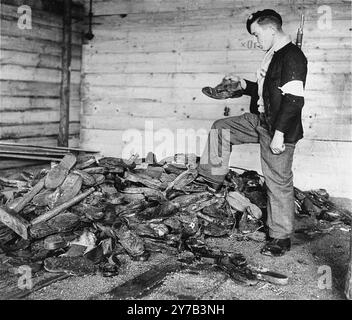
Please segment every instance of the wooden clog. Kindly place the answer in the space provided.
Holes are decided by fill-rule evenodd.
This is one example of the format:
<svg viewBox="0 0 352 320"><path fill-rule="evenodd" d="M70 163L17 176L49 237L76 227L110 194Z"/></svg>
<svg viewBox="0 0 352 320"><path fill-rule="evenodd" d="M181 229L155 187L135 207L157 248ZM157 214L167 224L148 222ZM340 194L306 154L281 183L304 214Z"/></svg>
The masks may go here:
<svg viewBox="0 0 352 320"><path fill-rule="evenodd" d="M58 232L62 232L61 233L70 231L71 230L75 227L76 227L79 222L79 217L76 215L70 212L63 212L50 220L46 222L50 227Z"/></svg>
<svg viewBox="0 0 352 320"><path fill-rule="evenodd" d="M50 195L54 194L52 190L46 190L46 189L42 191L35 196L34 196L32 200L32 204L33 204L39 207L44 207L48 206L48 205L50 201Z"/></svg>
<svg viewBox="0 0 352 320"><path fill-rule="evenodd" d="M243 212L247 211L248 212L256 219L260 219L262 215L262 213L261 209L256 206L255 204L251 203L249 199L244 196L240 193L236 191L232 192L229 192L226 198L232 208L238 211Z"/></svg>
<svg viewBox="0 0 352 320"><path fill-rule="evenodd" d="M61 161L61 162L50 170L45 179L45 187L48 189L54 189L61 185L64 181L70 169L75 165L76 161L76 157L72 154L67 154Z"/></svg>
<svg viewBox="0 0 352 320"><path fill-rule="evenodd" d="M0 242L4 244L9 241L15 238L16 236L15 232L14 232L8 227L0 222Z"/></svg>
<svg viewBox="0 0 352 320"><path fill-rule="evenodd" d="M112 157L104 157L99 160L98 159L99 166L109 168L113 168L111 169L118 167L126 169L133 169L136 167L136 163L132 161L120 158Z"/></svg>
<svg viewBox="0 0 352 320"><path fill-rule="evenodd" d="M148 153L145 159L145 162L149 164L153 164L157 163L156 155L152 152L148 152Z"/></svg>
<svg viewBox="0 0 352 320"><path fill-rule="evenodd" d="M82 184L86 186L93 186L95 183L96 182L94 177L90 174L89 173L82 170L75 169L72 173L79 175L82 179Z"/></svg>
<svg viewBox="0 0 352 320"><path fill-rule="evenodd" d="M81 189L82 184L82 180L81 176L78 175L73 173L70 173L59 188L60 194L54 201L53 203L53 207L56 207L72 199L78 194Z"/></svg>
<svg viewBox="0 0 352 320"><path fill-rule="evenodd" d="M96 164L96 160L94 156L88 156L84 157L80 157L78 160L76 166L75 164L75 169L82 169L87 168L94 164Z"/></svg>
<svg viewBox="0 0 352 320"><path fill-rule="evenodd" d="M105 176L102 174L93 174L93 176L95 180L95 186L102 184L105 180Z"/></svg>
<svg viewBox="0 0 352 320"><path fill-rule="evenodd" d="M119 229L114 230L114 232L117 236L120 243L124 248L130 256L140 256L144 253L145 249L145 248L144 244L142 240L137 234L130 230L128 228L126 225L122 225Z"/></svg>
<svg viewBox="0 0 352 320"><path fill-rule="evenodd" d="M58 234L54 235L51 235L44 239L44 249L49 250L54 250L67 247L68 244L62 236Z"/></svg>
<svg viewBox="0 0 352 320"><path fill-rule="evenodd" d="M55 273L62 272L74 275L92 274L96 272L96 268L94 263L83 257L67 257L64 256L60 257L51 257L44 260L44 267L46 271Z"/></svg>
<svg viewBox="0 0 352 320"><path fill-rule="evenodd" d="M92 175L93 174L103 174L109 171L104 167L89 167L91 168L86 168L81 170Z"/></svg>
<svg viewBox="0 0 352 320"><path fill-rule="evenodd" d="M220 225L212 223L208 223L204 228L204 234L208 236L215 237L221 237L225 236L229 234L229 230L226 228Z"/></svg>
<svg viewBox="0 0 352 320"><path fill-rule="evenodd" d="M39 223L29 227L29 233L31 237L37 239L41 238L57 233L62 233L70 231L79 224L79 216L69 212L65 212L60 214L46 222Z"/></svg>

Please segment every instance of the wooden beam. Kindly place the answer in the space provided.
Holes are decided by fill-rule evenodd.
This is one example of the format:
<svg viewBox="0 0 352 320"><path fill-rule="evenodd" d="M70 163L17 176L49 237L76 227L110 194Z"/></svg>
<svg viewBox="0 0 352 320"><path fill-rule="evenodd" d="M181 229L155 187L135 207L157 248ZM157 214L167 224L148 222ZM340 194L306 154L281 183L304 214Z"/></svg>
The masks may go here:
<svg viewBox="0 0 352 320"><path fill-rule="evenodd" d="M32 137L14 138L10 138L2 140L0 140L2 142L9 142L13 143L20 142L39 144L41 144L51 146L56 146L57 144L57 132L56 130L56 134L51 135L47 135L39 137ZM70 143L69 141L70 146L74 147L78 147L79 141L79 132L77 133L71 133L70 136Z"/></svg>
<svg viewBox="0 0 352 320"><path fill-rule="evenodd" d="M61 161L61 158L49 157L32 155L14 154L0 153L0 158L7 158L24 159L40 160L47 161Z"/></svg>
<svg viewBox="0 0 352 320"><path fill-rule="evenodd" d="M60 104L60 121L59 128L58 145L66 147L68 146L69 126L69 118L70 96L70 89L71 55L72 24L71 9L72 5L71 0L64 0L64 7L63 30L63 39L62 62L62 78L60 94L61 103Z"/></svg>
<svg viewBox="0 0 352 320"><path fill-rule="evenodd" d="M117 1L113 0L105 0L103 1L95 1L93 8L94 14L95 16L99 15L128 14L136 13L137 14L149 12L151 13L170 12L181 12L194 11L223 9L225 8L230 11L245 8L247 11L248 15L256 9L261 10L268 6L268 2L263 0L216 0L218 1L210 0L195 1L179 0L180 1L168 0L159 1L153 0L134 1L128 0L121 0ZM290 6L291 12L295 12L301 5L321 5L326 4L327 0L297 0L288 2L287 0L274 0L270 2L271 6L276 8L285 5Z"/></svg>
<svg viewBox="0 0 352 320"><path fill-rule="evenodd" d="M29 222L24 219L20 216L16 214L12 213L9 212L0 207L0 221L4 224L10 228L24 239L27 240L28 238L28 232Z"/></svg>
<svg viewBox="0 0 352 320"><path fill-rule="evenodd" d="M25 138L31 138L49 136L56 136L56 138L58 134L59 122L47 122L49 123L41 122L36 123L16 125L6 125L0 124L0 139L8 141L13 140L12 142L22 141ZM80 126L79 122L71 122L70 128L70 135L78 135L80 130Z"/></svg>
<svg viewBox="0 0 352 320"><path fill-rule="evenodd" d="M0 80L0 84L1 90L0 94L2 99L3 96L20 97L43 98L60 98L60 87L58 84L46 82L42 82L11 80ZM71 84L71 93L73 100L79 100L79 92L80 84Z"/></svg>
<svg viewBox="0 0 352 320"><path fill-rule="evenodd" d="M48 40L35 38L25 38L17 36L13 36L2 34L1 37L1 48L4 50L16 50L22 52L45 54L50 55L57 56L61 57L62 51L61 41L57 42L52 39ZM82 56L82 52L81 44L73 44L72 53L73 56L79 58Z"/></svg>
<svg viewBox="0 0 352 320"><path fill-rule="evenodd" d="M21 48L7 49L1 48L1 61L4 66L13 67L14 65L20 67L31 67L36 68L40 70L44 68L44 71L49 71L45 69L55 69L50 71L52 72L56 69L57 74L51 74L51 76L55 77L55 82L53 79L51 82L59 83L61 79L61 72L60 72L62 65L61 52L60 56L51 54L41 53L39 48L38 51L40 52L29 52L21 51ZM71 65L71 70L76 71L74 74L80 73L81 67L81 57L77 56L72 58ZM19 78L23 81L37 81L33 79L29 80L31 79ZM62 41L60 41L60 48L62 51ZM4 77L2 74L2 79L6 79L6 74ZM46 44L51 46L51 43ZM6 70L4 68L4 73ZM38 82L41 80L37 80Z"/></svg>
<svg viewBox="0 0 352 320"><path fill-rule="evenodd" d="M25 167L43 166L43 163L41 161L35 160L32 161L24 159L3 158L1 158L0 161L0 175L2 176L6 176L12 172L10 171L15 171L11 173L17 173L20 167L21 168L27 168ZM44 164L45 167L46 165L50 166L50 163L46 164Z"/></svg>
<svg viewBox="0 0 352 320"><path fill-rule="evenodd" d="M13 147L19 149L20 147L24 149L36 151L42 150L46 150L46 151L59 153L66 152L66 153L73 152L81 152L94 153L98 153L98 151L96 151L85 149L77 148L63 147L45 146L37 145L23 144L4 142L0 141L0 146L3 148L9 148Z"/></svg>
<svg viewBox="0 0 352 320"><path fill-rule="evenodd" d="M30 151L20 150L22 151L16 150L1 150L1 154L17 155L21 155L40 156L48 156L59 157L63 156L68 153L67 152L65 153L49 152L41 151L43 152L32 151L28 150Z"/></svg>
<svg viewBox="0 0 352 320"><path fill-rule="evenodd" d="M347 299L352 300L352 230L350 230L350 247L348 269L346 277L345 288L345 294ZM352 223L352 218L351 221Z"/></svg>
<svg viewBox="0 0 352 320"><path fill-rule="evenodd" d="M16 201L12 209L14 212L19 213L26 205L26 204L30 202L36 194L37 194L43 189L44 185L44 179L41 179L31 190L22 197L21 196L20 201Z"/></svg>
<svg viewBox="0 0 352 320"><path fill-rule="evenodd" d="M2 35L14 37L20 37L32 39L44 40L48 40L58 42L62 42L62 34L60 29L55 27L47 26L33 22L32 23L32 29L21 29L17 27L17 19L10 18L4 19L2 15L1 23ZM72 41L76 44L81 44L81 32L73 32L72 37Z"/></svg>
<svg viewBox="0 0 352 320"><path fill-rule="evenodd" d="M44 221L46 221L54 217L65 210L84 199L84 198L95 191L95 187L93 187L78 195L72 199L67 202L62 204L51 210L43 214L36 218L31 221L31 225L34 225Z"/></svg>

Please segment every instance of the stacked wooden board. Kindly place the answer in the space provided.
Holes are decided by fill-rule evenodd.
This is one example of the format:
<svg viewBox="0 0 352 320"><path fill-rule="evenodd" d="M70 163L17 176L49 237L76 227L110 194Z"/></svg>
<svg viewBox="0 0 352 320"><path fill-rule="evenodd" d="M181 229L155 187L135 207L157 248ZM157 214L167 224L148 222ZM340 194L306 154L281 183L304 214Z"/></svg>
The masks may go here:
<svg viewBox="0 0 352 320"><path fill-rule="evenodd" d="M99 151L86 150L78 148L57 147L53 147L34 145L0 142L0 172L7 171L10 169L14 169L23 166L32 166L46 164L50 163L52 161L60 162L64 156L70 153L77 154L97 154Z"/></svg>
<svg viewBox="0 0 352 320"><path fill-rule="evenodd" d="M0 158L29 159L37 160L54 161L60 161L66 154L71 153L77 153L81 152L90 153L97 153L97 151L85 150L77 148L55 147L51 147L32 145L21 144L5 143L0 142Z"/></svg>

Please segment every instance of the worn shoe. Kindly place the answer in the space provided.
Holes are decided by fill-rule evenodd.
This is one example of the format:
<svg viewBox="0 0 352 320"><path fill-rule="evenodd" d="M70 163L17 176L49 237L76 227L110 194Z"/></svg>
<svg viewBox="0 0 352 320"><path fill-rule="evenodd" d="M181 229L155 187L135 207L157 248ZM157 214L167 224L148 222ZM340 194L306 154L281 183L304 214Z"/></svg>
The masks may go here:
<svg viewBox="0 0 352 320"><path fill-rule="evenodd" d="M203 93L211 98L216 99L220 99L237 98L242 96L243 94L243 90L241 86L240 82L235 82L231 80L227 80L223 79L223 81L218 85L214 88L210 87L205 87L201 89Z"/></svg>
<svg viewBox="0 0 352 320"><path fill-rule="evenodd" d="M56 250L60 248L64 248L68 246L68 244L63 237L59 234L54 234L56 235L51 235L45 238L44 241L44 249L49 250Z"/></svg>
<svg viewBox="0 0 352 320"><path fill-rule="evenodd" d="M108 169L114 169L117 167L125 169L133 169L136 167L136 163L127 159L118 158L114 157L104 157L98 160L99 166L104 167Z"/></svg>
<svg viewBox="0 0 352 320"><path fill-rule="evenodd" d="M264 255L276 257L284 255L286 252L290 250L291 246L291 242L290 238L282 239L278 239L269 237L267 242L263 248L261 249L261 253Z"/></svg>
<svg viewBox="0 0 352 320"><path fill-rule="evenodd" d="M77 275L94 274L96 271L96 267L94 263L83 257L68 257L62 256L64 257L49 257L44 260L44 269L49 272L57 273L62 272L73 275Z"/></svg>
<svg viewBox="0 0 352 320"><path fill-rule="evenodd" d="M104 262L106 263L101 263L99 266L99 271L103 277L111 277L119 275L120 265L113 264L108 262Z"/></svg>
<svg viewBox="0 0 352 320"><path fill-rule="evenodd" d="M205 235L213 237L221 237L228 236L229 232L229 230L224 226L219 225L214 223L210 223L206 225L205 226L203 231Z"/></svg>
<svg viewBox="0 0 352 320"><path fill-rule="evenodd" d="M80 220L78 216L72 213L68 212L64 212L51 219L48 221L42 222L32 226L30 226L29 231L30 236L35 239L43 238L56 233L62 233L69 232L75 228L79 224Z"/></svg>
<svg viewBox="0 0 352 320"><path fill-rule="evenodd" d="M122 225L118 222L114 227L114 232L115 234L118 238L119 242L123 247L129 255L132 258L136 258L143 256L146 250L145 249L144 243L142 239L134 232L128 229L127 225Z"/></svg>
<svg viewBox="0 0 352 320"><path fill-rule="evenodd" d="M8 227L0 222L0 244L6 244L4 243L8 242L16 237L16 234Z"/></svg>
<svg viewBox="0 0 352 320"><path fill-rule="evenodd" d="M229 275L232 280L241 285L249 286L253 286L257 284L259 281L254 273L247 267L245 263L242 265L238 265L234 264L232 260L234 260L228 257L224 257L226 258L219 259L217 263L217 266L223 271Z"/></svg>
<svg viewBox="0 0 352 320"><path fill-rule="evenodd" d="M204 175L199 174L198 178L196 179L198 182L205 183L205 184L216 192L220 191L223 185L223 182L221 182L211 179L213 178L202 176Z"/></svg>

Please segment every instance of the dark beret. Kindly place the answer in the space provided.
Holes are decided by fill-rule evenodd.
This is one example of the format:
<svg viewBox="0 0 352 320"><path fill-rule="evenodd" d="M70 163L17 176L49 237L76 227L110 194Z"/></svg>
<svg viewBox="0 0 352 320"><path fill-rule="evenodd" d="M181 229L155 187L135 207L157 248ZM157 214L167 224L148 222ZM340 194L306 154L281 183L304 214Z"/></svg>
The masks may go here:
<svg viewBox="0 0 352 320"><path fill-rule="evenodd" d="M282 25L282 18L280 14L275 11L271 9L263 9L265 10L258 11L250 15L247 20L247 29L249 33L251 33L250 28L251 24L257 20L259 18L265 16L273 16L279 19L279 20Z"/></svg>

